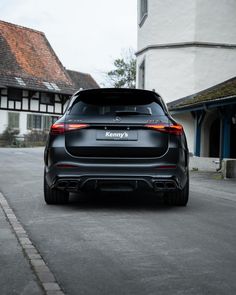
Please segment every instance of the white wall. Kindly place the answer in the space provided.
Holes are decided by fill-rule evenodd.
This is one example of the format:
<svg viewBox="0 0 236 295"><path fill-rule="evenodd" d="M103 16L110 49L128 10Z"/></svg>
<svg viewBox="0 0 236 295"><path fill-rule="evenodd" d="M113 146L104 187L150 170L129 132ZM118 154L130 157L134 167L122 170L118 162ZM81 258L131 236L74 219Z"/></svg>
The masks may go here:
<svg viewBox="0 0 236 295"><path fill-rule="evenodd" d="M183 0L179 1L169 0L149 0L148 14L147 18L141 27L138 26L138 51L150 45L187 42L211 42L236 44L236 0ZM139 80L139 74L138 67L145 58L146 66L145 88L150 90L154 89L162 95L165 101L169 102L179 98L184 97L203 90L236 76L236 49L197 47L181 47L177 48L173 48L151 49L137 56L137 83ZM139 7L140 1L138 1L138 19L139 17Z"/></svg>
<svg viewBox="0 0 236 295"><path fill-rule="evenodd" d="M195 31L195 41L207 42L226 43L232 43L236 44L236 0L197 0L195 22L196 20Z"/></svg>
<svg viewBox="0 0 236 295"><path fill-rule="evenodd" d="M196 48L195 53L196 51L194 67L195 82L194 93L205 89L215 85L236 76L236 49L210 48ZM236 18L236 9L235 11L235 20Z"/></svg>
<svg viewBox="0 0 236 295"><path fill-rule="evenodd" d="M192 41L194 37L195 17L195 11L196 0L183 0L179 1L173 0L148 0L148 16L141 28L138 25L138 50L139 50L151 44L157 44L170 43ZM140 1L138 0L138 24L139 22L139 9Z"/></svg>
<svg viewBox="0 0 236 295"><path fill-rule="evenodd" d="M236 45L236 19L235 15L236 11L236 0L183 0L179 1L173 0L148 0L148 16L141 28L138 24L138 51L139 50L151 44L163 44L168 43L191 42L195 41L202 42L231 43ZM138 23L139 25L139 15L140 1L137 0L138 6Z"/></svg>
<svg viewBox="0 0 236 295"><path fill-rule="evenodd" d="M0 134L7 128L8 124L8 114L7 114L8 112L4 110L0 110Z"/></svg>
<svg viewBox="0 0 236 295"><path fill-rule="evenodd" d="M27 129L27 113L25 112L21 112L20 115L20 134L23 135L28 133L30 131L28 130Z"/></svg>
<svg viewBox="0 0 236 295"><path fill-rule="evenodd" d="M185 113L181 114L176 114L171 116L179 123L183 125L187 140L189 151L189 152L194 153L194 132L195 134L194 120L191 114L189 113Z"/></svg>
<svg viewBox="0 0 236 295"><path fill-rule="evenodd" d="M45 114L39 113L21 112L10 110L9 111L3 110L0 109L0 134L5 131L8 125L8 112L15 112L20 114L19 117L19 135L23 135L28 133L31 131L27 129L27 114L31 114L45 116L53 116L56 114L50 113Z"/></svg>
<svg viewBox="0 0 236 295"><path fill-rule="evenodd" d="M162 96L166 103L184 96L193 94L195 90L194 63L195 57L195 49L191 48L180 49L180 48L170 49L166 49L152 50L148 51L144 54L138 56L137 61L137 68L142 62L145 58L145 88L149 90L154 90ZM138 76L137 79L138 82Z"/></svg>

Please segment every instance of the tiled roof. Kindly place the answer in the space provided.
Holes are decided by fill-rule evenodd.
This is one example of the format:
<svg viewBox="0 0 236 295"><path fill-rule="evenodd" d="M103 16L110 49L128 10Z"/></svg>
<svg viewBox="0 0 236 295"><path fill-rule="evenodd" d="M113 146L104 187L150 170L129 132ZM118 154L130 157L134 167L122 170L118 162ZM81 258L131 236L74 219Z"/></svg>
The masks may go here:
<svg viewBox="0 0 236 295"><path fill-rule="evenodd" d="M0 86L6 86L19 87L27 89L31 89L43 91L48 91L66 94L72 94L76 89L67 72L56 55L49 43L44 33L38 31L1 21L0 22ZM57 87L47 87L43 82L55 83ZM17 81L16 77L22 78L23 82L19 84Z"/></svg>
<svg viewBox="0 0 236 295"><path fill-rule="evenodd" d="M178 110L181 109L192 106L198 105L212 101L217 101L225 99L235 97L236 99L236 77L233 78L228 80L214 86L192 95L173 101L167 104L170 111Z"/></svg>
<svg viewBox="0 0 236 295"><path fill-rule="evenodd" d="M96 82L92 77L90 74L78 72L78 71L67 70L67 72L74 83L78 91L81 88L86 89L99 88L99 86Z"/></svg>

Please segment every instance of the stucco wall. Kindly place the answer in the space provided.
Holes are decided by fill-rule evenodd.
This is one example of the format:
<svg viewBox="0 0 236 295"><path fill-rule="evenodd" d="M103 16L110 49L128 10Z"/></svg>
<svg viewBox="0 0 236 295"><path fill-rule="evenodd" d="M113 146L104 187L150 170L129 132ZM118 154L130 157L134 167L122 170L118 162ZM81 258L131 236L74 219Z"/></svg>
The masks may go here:
<svg viewBox="0 0 236 295"><path fill-rule="evenodd" d="M173 0L148 0L148 16L141 28L138 26L138 50L147 46L151 44L157 44L170 43L192 41L194 37L194 30L195 22L193 21L195 17L195 4L196 0L183 0L179 1ZM138 0L138 22L139 24L139 16L140 14L139 9L140 5L140 1Z"/></svg>
<svg viewBox="0 0 236 295"><path fill-rule="evenodd" d="M195 78L195 82L194 93L205 89L215 85L236 76L236 49L211 48L196 48L195 51L194 74ZM236 9L235 14L236 16Z"/></svg>
<svg viewBox="0 0 236 295"><path fill-rule="evenodd" d="M0 134L7 128L8 124L8 116L7 111L1 110L0 111Z"/></svg>
<svg viewBox="0 0 236 295"><path fill-rule="evenodd" d="M144 23L140 28L138 24L138 51L150 45L189 42L212 42L236 44L236 0L183 0L179 1L169 0L148 0L148 16ZM146 63L146 67L145 88L150 90L154 89L161 94L166 102L168 102L200 91L231 78L236 75L236 49L197 47L181 47L179 48L172 48L152 49L145 52L138 56L137 70L141 62L145 59ZM139 21L139 7L140 1L138 1L138 23ZM137 71L137 81L139 81L139 71Z"/></svg>
<svg viewBox="0 0 236 295"><path fill-rule="evenodd" d="M194 42L192 41L205 42L228 43L236 44L236 19L235 15L236 7L236 0L183 0L179 1L173 0L148 0L148 16L141 28L139 25L140 17L140 1L137 0L138 6L138 50L152 44L160 44L184 42Z"/></svg>
<svg viewBox="0 0 236 295"><path fill-rule="evenodd" d="M196 0L195 31L195 40L205 42L228 43L232 43L236 44L236 0ZM181 0L177 2L182 2Z"/></svg>
<svg viewBox="0 0 236 295"><path fill-rule="evenodd" d="M8 112L15 112L20 114L19 117L19 135L23 135L28 133L31 131L27 129L27 114L31 114L45 116L51 116L55 115L52 113L44 114L38 113L22 112L10 110L8 111L4 110L0 110L0 134L4 131L5 131L8 125Z"/></svg>
<svg viewBox="0 0 236 295"><path fill-rule="evenodd" d="M138 68L141 63L145 58L145 89L152 90L154 89L162 96L166 103L184 96L193 94L195 90L194 63L195 57L195 50L192 48L186 48L182 49L178 48L173 49L168 49L152 50L148 51L137 58L137 64ZM138 82L138 76L137 78L137 84Z"/></svg>
<svg viewBox="0 0 236 295"><path fill-rule="evenodd" d="M194 135L193 137L194 131L194 120L191 114L189 113L186 113L182 114L176 114L171 116L179 123L183 125L187 140L189 151L189 152L193 153L194 151Z"/></svg>

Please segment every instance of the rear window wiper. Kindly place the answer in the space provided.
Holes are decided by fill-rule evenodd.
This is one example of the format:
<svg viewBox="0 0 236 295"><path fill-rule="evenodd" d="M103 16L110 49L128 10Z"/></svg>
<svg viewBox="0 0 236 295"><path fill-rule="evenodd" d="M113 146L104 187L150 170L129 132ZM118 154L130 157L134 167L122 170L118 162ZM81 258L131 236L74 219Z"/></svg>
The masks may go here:
<svg viewBox="0 0 236 295"><path fill-rule="evenodd" d="M131 111L127 111L123 110L125 111L116 111L115 114L118 115L122 116L123 115L146 115L150 116L152 114L145 112Z"/></svg>

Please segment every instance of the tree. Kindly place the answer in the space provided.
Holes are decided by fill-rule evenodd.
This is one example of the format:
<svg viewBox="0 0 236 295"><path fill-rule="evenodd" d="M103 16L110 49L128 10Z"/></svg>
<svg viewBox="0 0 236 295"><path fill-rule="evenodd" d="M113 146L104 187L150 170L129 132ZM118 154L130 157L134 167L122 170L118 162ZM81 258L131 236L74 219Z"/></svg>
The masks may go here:
<svg viewBox="0 0 236 295"><path fill-rule="evenodd" d="M124 52L123 53L120 58L115 59L113 63L114 69L110 71L106 74L106 79L109 85L116 88L135 88L136 82L136 58L133 50L129 49L128 51Z"/></svg>

